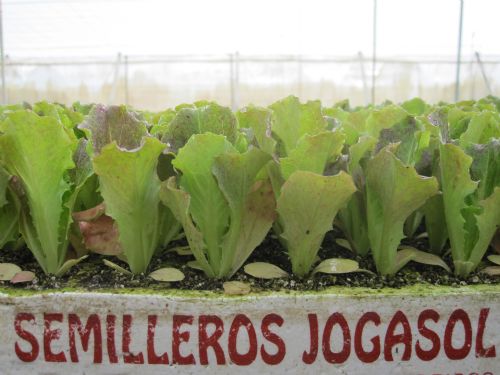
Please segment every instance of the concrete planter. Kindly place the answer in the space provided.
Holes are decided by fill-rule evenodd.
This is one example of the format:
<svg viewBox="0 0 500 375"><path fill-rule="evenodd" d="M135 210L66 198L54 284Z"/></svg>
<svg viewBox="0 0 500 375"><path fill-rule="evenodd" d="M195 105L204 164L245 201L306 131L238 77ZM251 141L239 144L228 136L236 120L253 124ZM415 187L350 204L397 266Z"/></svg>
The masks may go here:
<svg viewBox="0 0 500 375"><path fill-rule="evenodd" d="M394 374L500 374L500 289L497 285L457 288L416 286L398 290L380 290L333 288L317 293L295 293L254 294L242 297L227 297L220 294L166 290L161 294L85 293L75 292L11 295L7 291L0 295L1 374L126 374L205 373L229 373L291 374L295 373Z"/></svg>

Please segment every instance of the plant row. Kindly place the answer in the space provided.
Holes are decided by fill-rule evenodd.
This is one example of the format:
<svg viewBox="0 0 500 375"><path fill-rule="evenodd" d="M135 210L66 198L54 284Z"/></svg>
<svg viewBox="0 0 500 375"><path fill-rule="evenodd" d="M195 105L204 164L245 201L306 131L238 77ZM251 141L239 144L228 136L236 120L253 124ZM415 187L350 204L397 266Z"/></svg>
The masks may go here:
<svg viewBox="0 0 500 375"><path fill-rule="evenodd" d="M336 225L344 235L336 241L361 257L371 256L380 275L394 275L410 261L449 268L442 258L450 250L455 274L464 278L479 267L500 225L500 100L494 97L449 104L430 105L417 98L403 103L351 108L346 101L327 108L318 101L301 102L292 95L265 108L249 106L234 112L213 102L198 102L155 113L118 106L40 103L9 106L0 108L0 246L6 251L14 251L25 242L46 274L61 275L92 252L125 260L132 274L146 273L151 259L175 240L185 236L195 260L188 264L212 278L229 278L240 269L271 230L278 238L291 263L292 274L305 278L317 272L329 273L359 271L357 261L317 258L325 234ZM262 277L282 276L286 272L268 263L249 264L247 272ZM402 246L402 238L427 237L427 249ZM168 279L177 279L180 271L171 268L157 271ZM498 268L488 267L490 273L498 273ZM498 263L498 255L489 258Z"/></svg>

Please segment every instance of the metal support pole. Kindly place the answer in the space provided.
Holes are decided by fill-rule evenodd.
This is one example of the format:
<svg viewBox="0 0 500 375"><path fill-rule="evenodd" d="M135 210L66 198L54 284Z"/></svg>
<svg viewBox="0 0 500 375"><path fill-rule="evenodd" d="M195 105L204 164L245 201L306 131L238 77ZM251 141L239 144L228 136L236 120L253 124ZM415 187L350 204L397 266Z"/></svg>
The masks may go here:
<svg viewBox="0 0 500 375"><path fill-rule="evenodd" d="M361 51L358 52L358 57L360 65L361 79L362 77L363 93L364 101L365 105L369 105L369 100L368 85L367 80L364 63L364 57Z"/></svg>
<svg viewBox="0 0 500 375"><path fill-rule="evenodd" d="M125 103L127 107L129 104L129 94L128 71L128 57L126 54L124 57L124 79Z"/></svg>
<svg viewBox="0 0 500 375"><path fill-rule="evenodd" d="M230 55L230 91L231 107L233 111L237 111L239 102L238 93L239 69L239 54L240 53L236 52Z"/></svg>
<svg viewBox="0 0 500 375"><path fill-rule="evenodd" d="M485 84L489 94L490 94L491 96L492 92L489 80L484 69L484 66L480 57L479 51L478 53L476 50L475 55L476 59L478 64L480 68L481 73Z"/></svg>
<svg viewBox="0 0 500 375"><path fill-rule="evenodd" d="M5 56L4 52L3 33L3 18L2 1L0 0L0 57L1 61L0 65L1 73L1 86L2 104L7 104L6 82L5 81Z"/></svg>
<svg viewBox="0 0 500 375"><path fill-rule="evenodd" d="M372 104L375 104L375 93L376 93L375 89L376 79L375 75L377 58L376 56L377 46L377 0L373 0L373 26L372 61L372 79L371 96L371 100Z"/></svg>
<svg viewBox="0 0 500 375"><path fill-rule="evenodd" d="M418 97L422 97L422 76L421 67L419 63L417 63L415 64L416 68L417 84L417 95Z"/></svg>
<svg viewBox="0 0 500 375"><path fill-rule="evenodd" d="M302 98L303 94L303 72L302 57L301 55L297 55L297 70L298 96L300 98Z"/></svg>
<svg viewBox="0 0 500 375"><path fill-rule="evenodd" d="M234 88L234 54L230 54L229 57L229 66L230 70L229 74L230 94L230 104L233 111L235 110L235 100L234 95L235 97Z"/></svg>
<svg viewBox="0 0 500 375"><path fill-rule="evenodd" d="M235 112L238 109L239 105L239 59L240 61L239 53L237 50L235 54L234 65L234 108Z"/></svg>
<svg viewBox="0 0 500 375"><path fill-rule="evenodd" d="M114 69L112 86L110 92L108 100L108 104L112 104L115 102L117 89L119 73L121 61L121 53L117 53L117 59L115 63Z"/></svg>
<svg viewBox="0 0 500 375"><path fill-rule="evenodd" d="M457 53L456 70L455 93L455 102L459 101L460 95L460 79L461 57L462 38L463 24L463 9L464 1L460 0L460 10L459 23L458 44Z"/></svg>

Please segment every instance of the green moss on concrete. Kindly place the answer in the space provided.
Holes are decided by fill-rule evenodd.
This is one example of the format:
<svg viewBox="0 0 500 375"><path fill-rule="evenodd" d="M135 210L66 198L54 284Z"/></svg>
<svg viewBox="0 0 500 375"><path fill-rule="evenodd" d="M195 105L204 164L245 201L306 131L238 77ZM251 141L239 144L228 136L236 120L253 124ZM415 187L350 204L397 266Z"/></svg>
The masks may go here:
<svg viewBox="0 0 500 375"><path fill-rule="evenodd" d="M230 296L226 295L221 291L193 291L167 288L163 289L154 289L138 288L130 289L126 288L120 289L102 289L90 291L76 288L50 289L41 291L37 291L8 287L0 287L0 293L10 297L24 297L44 295L55 293L96 293L98 294L107 293L119 295L131 295L135 296L146 295L163 296L171 298L202 299L222 298L242 299L269 296L289 296L295 298L301 296L318 296L335 295L341 297L361 298L373 296L427 296L450 295L479 294L488 294L496 297L500 295L500 285L479 285L455 287L449 286L436 286L424 284L415 284L415 285L398 288L386 288L374 289L362 287L348 287L338 286L330 287L320 291L292 291L288 290L274 291L256 291L244 296Z"/></svg>

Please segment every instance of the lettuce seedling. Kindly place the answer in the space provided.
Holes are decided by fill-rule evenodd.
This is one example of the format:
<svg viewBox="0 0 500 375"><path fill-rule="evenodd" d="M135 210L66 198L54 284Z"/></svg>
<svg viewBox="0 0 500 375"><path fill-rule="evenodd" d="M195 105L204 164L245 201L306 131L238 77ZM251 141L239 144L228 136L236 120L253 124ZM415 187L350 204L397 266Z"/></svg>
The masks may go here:
<svg viewBox="0 0 500 375"><path fill-rule="evenodd" d="M377 142L376 138L369 136L361 136L357 142L349 147L348 152L347 172L351 175L357 189L345 207L339 210L338 221L338 225L346 237L352 251L359 255L363 256L367 255L370 247L368 235L368 227L366 211L366 199L365 178L363 166L366 161L370 157Z"/></svg>
<svg viewBox="0 0 500 375"><path fill-rule="evenodd" d="M210 133L193 135L179 151L173 162L174 167L183 174L179 177L172 177L163 183L160 196L164 204L168 206L181 223L198 266L211 278L227 278L232 276L243 264L257 246L263 241L275 218L275 202L270 183L267 176L258 174L270 159L269 155L258 149L253 147L241 153L223 136Z"/></svg>
<svg viewBox="0 0 500 375"><path fill-rule="evenodd" d="M237 120L230 108L221 106L215 103L205 102L199 102L194 105L186 105L176 108L177 112L173 118L169 119L169 124L161 131L163 132L162 141L167 144L169 151L176 152L184 145L192 135L209 132L226 136L229 142L235 144L241 135L238 131Z"/></svg>
<svg viewBox="0 0 500 375"><path fill-rule="evenodd" d="M312 267L317 260L317 255L326 233L332 229L334 219L339 209L343 207L356 189L350 176L345 171L332 176L323 176L327 166L338 158L344 145L345 135L338 131L329 131L327 122L322 114L320 102L315 101L301 104L296 97L288 97L271 105L273 116L270 129L277 139L279 147L278 153L283 156L277 161L270 161L268 167L277 201L277 209L279 216L274 228L282 243L286 248L292 264L292 272L299 277L304 277L310 274ZM263 133L264 126L261 120L261 127L254 126L257 141L268 149L273 145Z"/></svg>
<svg viewBox="0 0 500 375"><path fill-rule="evenodd" d="M307 171L299 170L292 173L281 188L281 193L277 202L277 208L279 215L279 221L283 230L281 237L285 242L292 265L292 272L299 277L304 277L309 274L316 260L317 255L326 233L332 229L334 219L339 209L344 206L356 189L350 176L345 171L333 176L325 176Z"/></svg>
<svg viewBox="0 0 500 375"><path fill-rule="evenodd" d="M160 183L157 173L158 158L165 148L163 143L148 134L145 123L132 112L127 111L126 107L96 105L91 111L87 119L78 127L87 133L92 142L92 162L94 170L98 177L100 192L104 201L106 214L114 220L118 229L119 243L132 272L136 274L145 272L153 255L158 248L165 247L178 232L180 226L168 209L160 203L159 193ZM111 234L109 239L112 243L117 240Z"/></svg>
<svg viewBox="0 0 500 375"><path fill-rule="evenodd" d="M485 253L497 229L500 225L500 142L495 139L484 145L476 145L469 149L470 156L458 146L450 143L443 143L440 147L441 172L444 209L456 275L465 277L477 267Z"/></svg>
<svg viewBox="0 0 500 375"><path fill-rule="evenodd" d="M414 168L404 164L390 151L391 145L382 150L367 163L366 170L366 190L368 235L373 256L378 272L382 275L393 275L408 261L398 259L398 247L403 236L403 228L405 221L413 212L419 208L431 197L438 193L438 183L434 177L425 177L418 175Z"/></svg>
<svg viewBox="0 0 500 375"><path fill-rule="evenodd" d="M18 179L16 186L16 195L21 206L20 223L20 230L27 244L45 273L56 274L61 270L66 259L68 244L68 234L71 223L71 215L77 195L89 175L87 168L75 164L74 155L79 143L72 130L66 129L57 117L40 116L29 110L10 112L0 124L0 158L7 171Z"/></svg>
<svg viewBox="0 0 500 375"><path fill-rule="evenodd" d="M11 189L9 185L11 177L0 165L0 249L7 243L16 239L19 235L18 221L19 217L19 209L20 209L18 200L14 197Z"/></svg>
<svg viewBox="0 0 500 375"><path fill-rule="evenodd" d="M347 163L343 168L351 175L356 186L357 190L352 196L345 207L340 209L336 225L341 229L349 243L349 248L358 255L366 256L369 250L369 243L366 210L366 202L365 179L363 167L364 162L369 159L376 147L380 130L392 126L406 117L405 111L392 105L375 111L364 108L349 112L337 107L329 108L326 112L338 122L338 129L346 134L347 154Z"/></svg>
<svg viewBox="0 0 500 375"><path fill-rule="evenodd" d="M431 145L426 152L431 154L429 158L431 174L437 177L441 187L441 164L440 157L441 139L447 142L454 142L468 153L474 156L475 161L471 166L471 176L474 181L485 180L480 173L474 173L478 170L489 169L482 164L489 159L478 157L492 147L485 147L484 144L500 137L500 119L495 107L487 108L491 104L481 105L477 103L466 111L457 106L439 107L429 114L428 118L420 118L426 123L433 133ZM431 198L425 205L422 210L425 216L425 222L431 250L437 254L441 253L448 239L448 232L443 199L444 195L440 194ZM484 188L489 186L489 193L491 194L491 182L481 181L477 196L485 197ZM487 179L491 180L491 173Z"/></svg>
<svg viewBox="0 0 500 375"><path fill-rule="evenodd" d="M84 115L60 104L54 103L50 103L46 101L35 103L32 107L33 112L37 113L38 115L43 116L54 117L64 125L68 129L74 129L77 136L83 136L83 133L79 131L76 127L84 120Z"/></svg>

